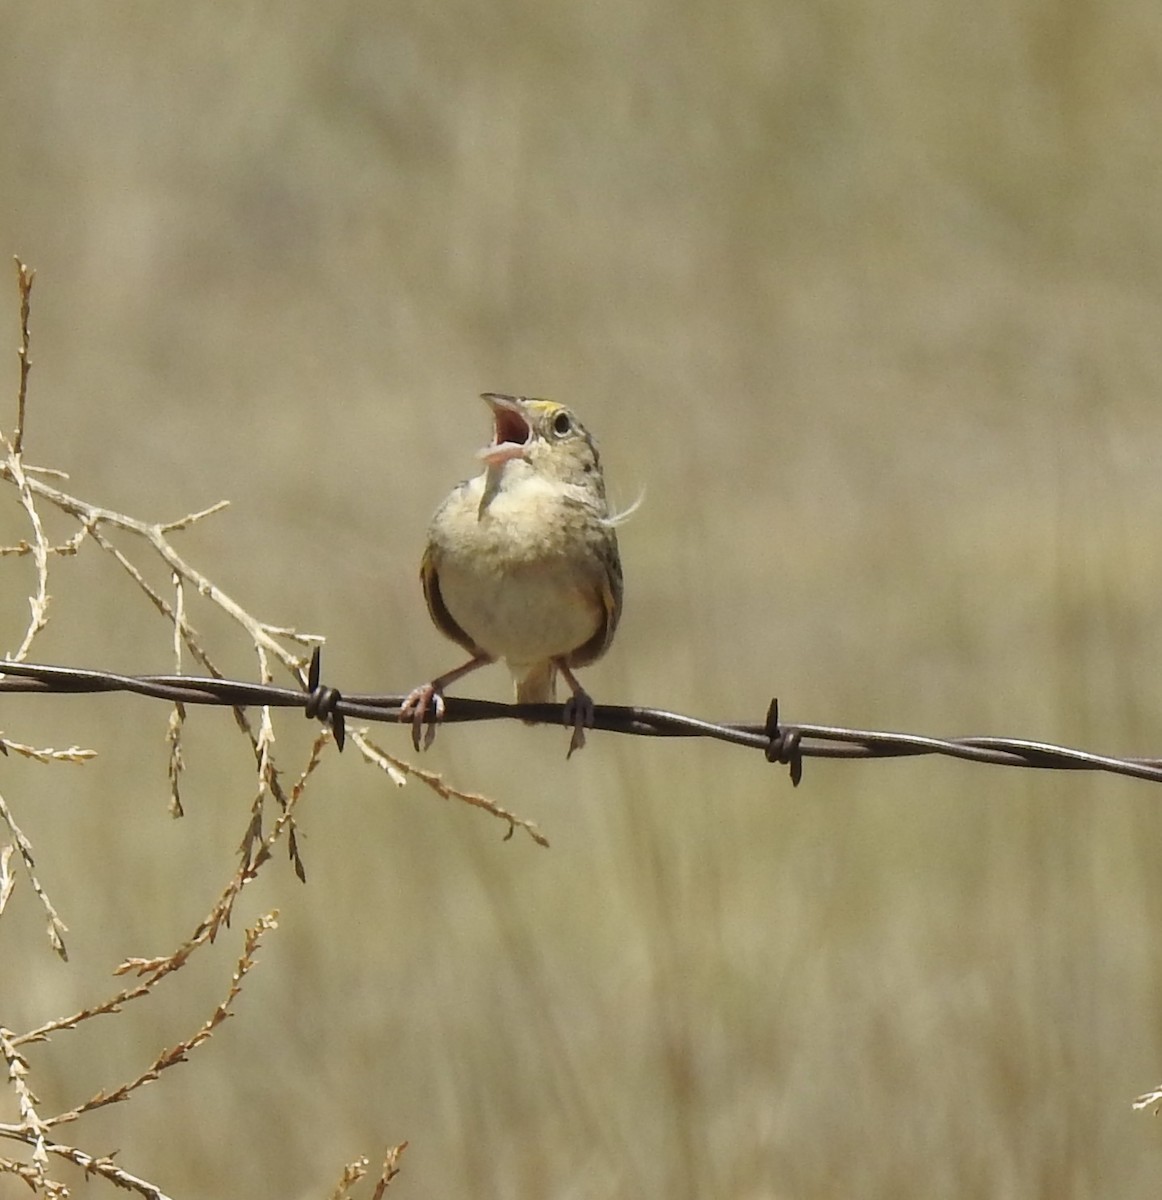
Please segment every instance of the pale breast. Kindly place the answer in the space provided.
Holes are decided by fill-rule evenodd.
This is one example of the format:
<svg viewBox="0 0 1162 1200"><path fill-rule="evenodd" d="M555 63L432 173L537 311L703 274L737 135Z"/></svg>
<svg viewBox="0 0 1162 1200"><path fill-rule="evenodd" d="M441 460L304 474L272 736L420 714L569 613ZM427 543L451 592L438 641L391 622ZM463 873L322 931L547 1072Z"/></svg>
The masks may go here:
<svg viewBox="0 0 1162 1200"><path fill-rule="evenodd" d="M447 560L440 569L440 592L450 615L473 640L492 656L506 659L511 666L527 665L568 654L592 638L604 619L598 596L563 563L524 564L510 571L484 572Z"/></svg>
<svg viewBox="0 0 1162 1200"><path fill-rule="evenodd" d="M485 490L482 477L465 485L458 504L459 514L438 515L432 531L438 548L439 587L444 604L454 620L484 650L515 668L570 654L594 636L605 619L600 582L602 569L583 533L583 522L594 518L577 510L576 504L562 504L560 488L545 487L535 479L519 489L510 488L480 504Z"/></svg>

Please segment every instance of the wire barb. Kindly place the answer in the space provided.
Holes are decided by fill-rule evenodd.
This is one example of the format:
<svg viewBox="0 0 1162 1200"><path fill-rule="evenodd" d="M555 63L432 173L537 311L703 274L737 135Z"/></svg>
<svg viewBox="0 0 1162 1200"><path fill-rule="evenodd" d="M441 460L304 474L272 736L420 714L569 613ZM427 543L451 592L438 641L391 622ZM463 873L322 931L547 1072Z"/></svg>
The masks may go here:
<svg viewBox="0 0 1162 1200"><path fill-rule="evenodd" d="M802 733L796 727L782 726L779 721L779 703L777 698L773 698L768 709L764 730L768 740L765 755L767 762L788 765L792 786L798 787L803 774Z"/></svg>
<svg viewBox="0 0 1162 1200"><path fill-rule="evenodd" d="M338 708L342 701L342 695L338 689L324 686L320 683L321 673L321 647L316 646L312 653L308 669L307 694L304 708L307 719L317 719L330 726L333 732L337 748L341 753L344 748L346 735L344 714Z"/></svg>

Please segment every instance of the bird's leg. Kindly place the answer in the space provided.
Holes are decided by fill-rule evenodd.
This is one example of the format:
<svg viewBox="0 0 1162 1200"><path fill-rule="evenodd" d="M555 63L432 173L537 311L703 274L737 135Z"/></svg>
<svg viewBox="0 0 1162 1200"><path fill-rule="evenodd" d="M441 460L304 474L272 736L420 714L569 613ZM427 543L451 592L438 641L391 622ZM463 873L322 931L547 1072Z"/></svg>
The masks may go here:
<svg viewBox="0 0 1162 1200"><path fill-rule="evenodd" d="M423 735L422 747L426 750L433 742L438 722L443 718L445 707L443 692L446 687L476 669L494 661L489 655L478 654L465 664L436 678L430 682L413 689L404 699L400 707L399 720L411 719L413 746L418 752L421 748L421 733L425 724L427 728Z"/></svg>
<svg viewBox="0 0 1162 1200"><path fill-rule="evenodd" d="M556 664L573 693L566 701L564 707L564 723L572 726L573 732L566 758L585 745L585 728L592 725L594 717L594 705L592 699L563 660L557 660Z"/></svg>

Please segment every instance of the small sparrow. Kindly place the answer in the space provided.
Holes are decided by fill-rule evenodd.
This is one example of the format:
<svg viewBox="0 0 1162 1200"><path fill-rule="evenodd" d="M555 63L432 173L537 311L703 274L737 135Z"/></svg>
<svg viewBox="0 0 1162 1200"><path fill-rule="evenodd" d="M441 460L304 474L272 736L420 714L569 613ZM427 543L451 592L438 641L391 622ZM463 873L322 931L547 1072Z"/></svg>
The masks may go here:
<svg viewBox="0 0 1162 1200"><path fill-rule="evenodd" d="M568 755L585 744L584 727L592 721L593 705L573 671L598 659L612 642L622 607L623 579L613 518L608 507L601 464L593 440L569 408L549 400L485 393L494 418L493 442L478 453L486 470L454 488L433 516L421 567L421 582L431 618L438 629L472 656L466 663L413 690L401 704L400 719L411 719L414 746L430 745L444 710L443 689L471 671L503 658L514 678L517 703L553 703L558 672L572 689L564 717L573 729Z"/></svg>

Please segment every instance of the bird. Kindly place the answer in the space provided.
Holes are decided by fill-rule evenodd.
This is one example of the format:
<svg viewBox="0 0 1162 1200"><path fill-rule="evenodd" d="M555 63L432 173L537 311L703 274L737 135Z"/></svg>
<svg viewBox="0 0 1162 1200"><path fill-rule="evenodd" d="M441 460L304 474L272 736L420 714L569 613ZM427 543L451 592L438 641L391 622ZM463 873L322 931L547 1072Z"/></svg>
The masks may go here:
<svg viewBox="0 0 1162 1200"><path fill-rule="evenodd" d="M412 690L401 703L400 720L411 720L413 746L429 747L444 713L444 688L480 667L503 659L513 676L517 704L554 702L558 674L571 689L564 716L573 729L567 758L585 744L585 727L593 721L593 702L573 672L601 658L613 640L622 611L623 576L615 527L619 519L609 509L600 457L593 439L570 407L547 399L488 392L480 397L491 407L493 441L477 453L484 472L457 485L436 510L429 527L419 575L430 616L437 629L471 655L467 662Z"/></svg>

